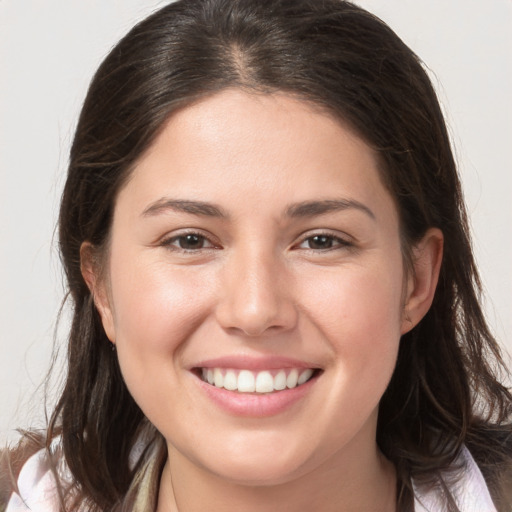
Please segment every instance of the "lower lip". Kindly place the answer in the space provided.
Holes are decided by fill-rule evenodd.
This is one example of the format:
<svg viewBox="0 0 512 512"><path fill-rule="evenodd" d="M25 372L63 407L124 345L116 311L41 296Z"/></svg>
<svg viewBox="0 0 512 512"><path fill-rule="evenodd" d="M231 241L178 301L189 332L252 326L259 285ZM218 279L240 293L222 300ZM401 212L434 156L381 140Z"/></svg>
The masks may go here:
<svg viewBox="0 0 512 512"><path fill-rule="evenodd" d="M287 410L302 399L312 388L318 379L318 375L316 375L307 382L295 388L264 394L258 394L242 393L231 391L211 385L198 378L197 381L204 393L219 407L229 413L237 416L260 417L265 417L279 414Z"/></svg>

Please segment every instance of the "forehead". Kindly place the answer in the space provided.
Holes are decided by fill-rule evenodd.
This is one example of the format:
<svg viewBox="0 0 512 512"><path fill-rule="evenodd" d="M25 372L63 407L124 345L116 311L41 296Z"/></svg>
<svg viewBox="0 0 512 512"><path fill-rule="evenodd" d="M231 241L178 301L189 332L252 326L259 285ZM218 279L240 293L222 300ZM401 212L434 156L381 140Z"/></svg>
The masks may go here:
<svg viewBox="0 0 512 512"><path fill-rule="evenodd" d="M377 155L366 143L340 121L311 104L284 94L251 94L238 90L229 89L216 94L178 111L171 116L148 151L140 158L125 189L130 189L130 193L146 203L167 195L180 198L237 203L236 199L245 198L241 206L248 206L248 202L255 204L286 204L307 200L314 196L318 199L327 199L335 195L349 195L360 202L375 202L375 197L387 193L381 183ZM127 195L124 189L120 195Z"/></svg>

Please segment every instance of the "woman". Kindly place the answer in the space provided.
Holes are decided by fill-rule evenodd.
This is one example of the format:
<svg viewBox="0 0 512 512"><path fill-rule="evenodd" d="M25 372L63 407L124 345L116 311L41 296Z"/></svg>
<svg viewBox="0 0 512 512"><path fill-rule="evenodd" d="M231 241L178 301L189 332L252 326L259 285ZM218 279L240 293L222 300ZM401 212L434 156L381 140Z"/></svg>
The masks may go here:
<svg viewBox="0 0 512 512"><path fill-rule="evenodd" d="M512 397L496 376L504 368L497 345L488 331L478 300L479 281L470 246L460 186L443 119L431 85L417 58L386 25L359 7L338 0L314 1L190 0L170 4L134 28L112 51L94 77L76 131L60 213L59 238L74 311L69 345L67 382L43 442L28 436L8 465L17 485L6 510L146 510L151 511L240 510L510 510Z"/></svg>

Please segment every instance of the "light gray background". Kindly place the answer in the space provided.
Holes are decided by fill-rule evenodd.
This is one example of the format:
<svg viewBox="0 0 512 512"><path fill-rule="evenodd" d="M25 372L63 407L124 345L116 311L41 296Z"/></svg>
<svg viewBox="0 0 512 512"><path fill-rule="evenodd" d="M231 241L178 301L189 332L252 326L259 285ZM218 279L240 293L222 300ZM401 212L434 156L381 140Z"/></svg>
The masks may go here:
<svg viewBox="0 0 512 512"><path fill-rule="evenodd" d="M42 390L36 390L49 366L56 318L63 295L62 277L54 239L54 229L69 147L78 112L92 74L109 49L134 23L167 2L152 0L0 0L0 443L13 438L15 427L39 426L43 424ZM359 4L383 18L422 58L429 68L446 114L462 175L473 229L475 250L489 299L485 302L489 320L499 339L512 353L512 184L511 161L512 135L512 65L510 59L512 44L512 0L486 0L484 9L482 0L359 0ZM66 321L65 314L57 339L65 339Z"/></svg>

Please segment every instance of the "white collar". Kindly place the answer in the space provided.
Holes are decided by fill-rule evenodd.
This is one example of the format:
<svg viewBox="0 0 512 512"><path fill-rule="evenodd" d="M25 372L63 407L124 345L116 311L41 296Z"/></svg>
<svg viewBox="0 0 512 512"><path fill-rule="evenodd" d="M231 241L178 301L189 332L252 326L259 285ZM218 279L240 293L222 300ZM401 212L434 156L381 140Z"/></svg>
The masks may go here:
<svg viewBox="0 0 512 512"><path fill-rule="evenodd" d="M456 462L457 465L461 464L464 469L461 476L454 485L448 486L461 512L497 512L490 495L483 476L473 458L467 449L464 446ZM427 490L423 490L413 482L415 498L414 512L444 512L445 508L444 504L443 493L440 486L433 486Z"/></svg>

